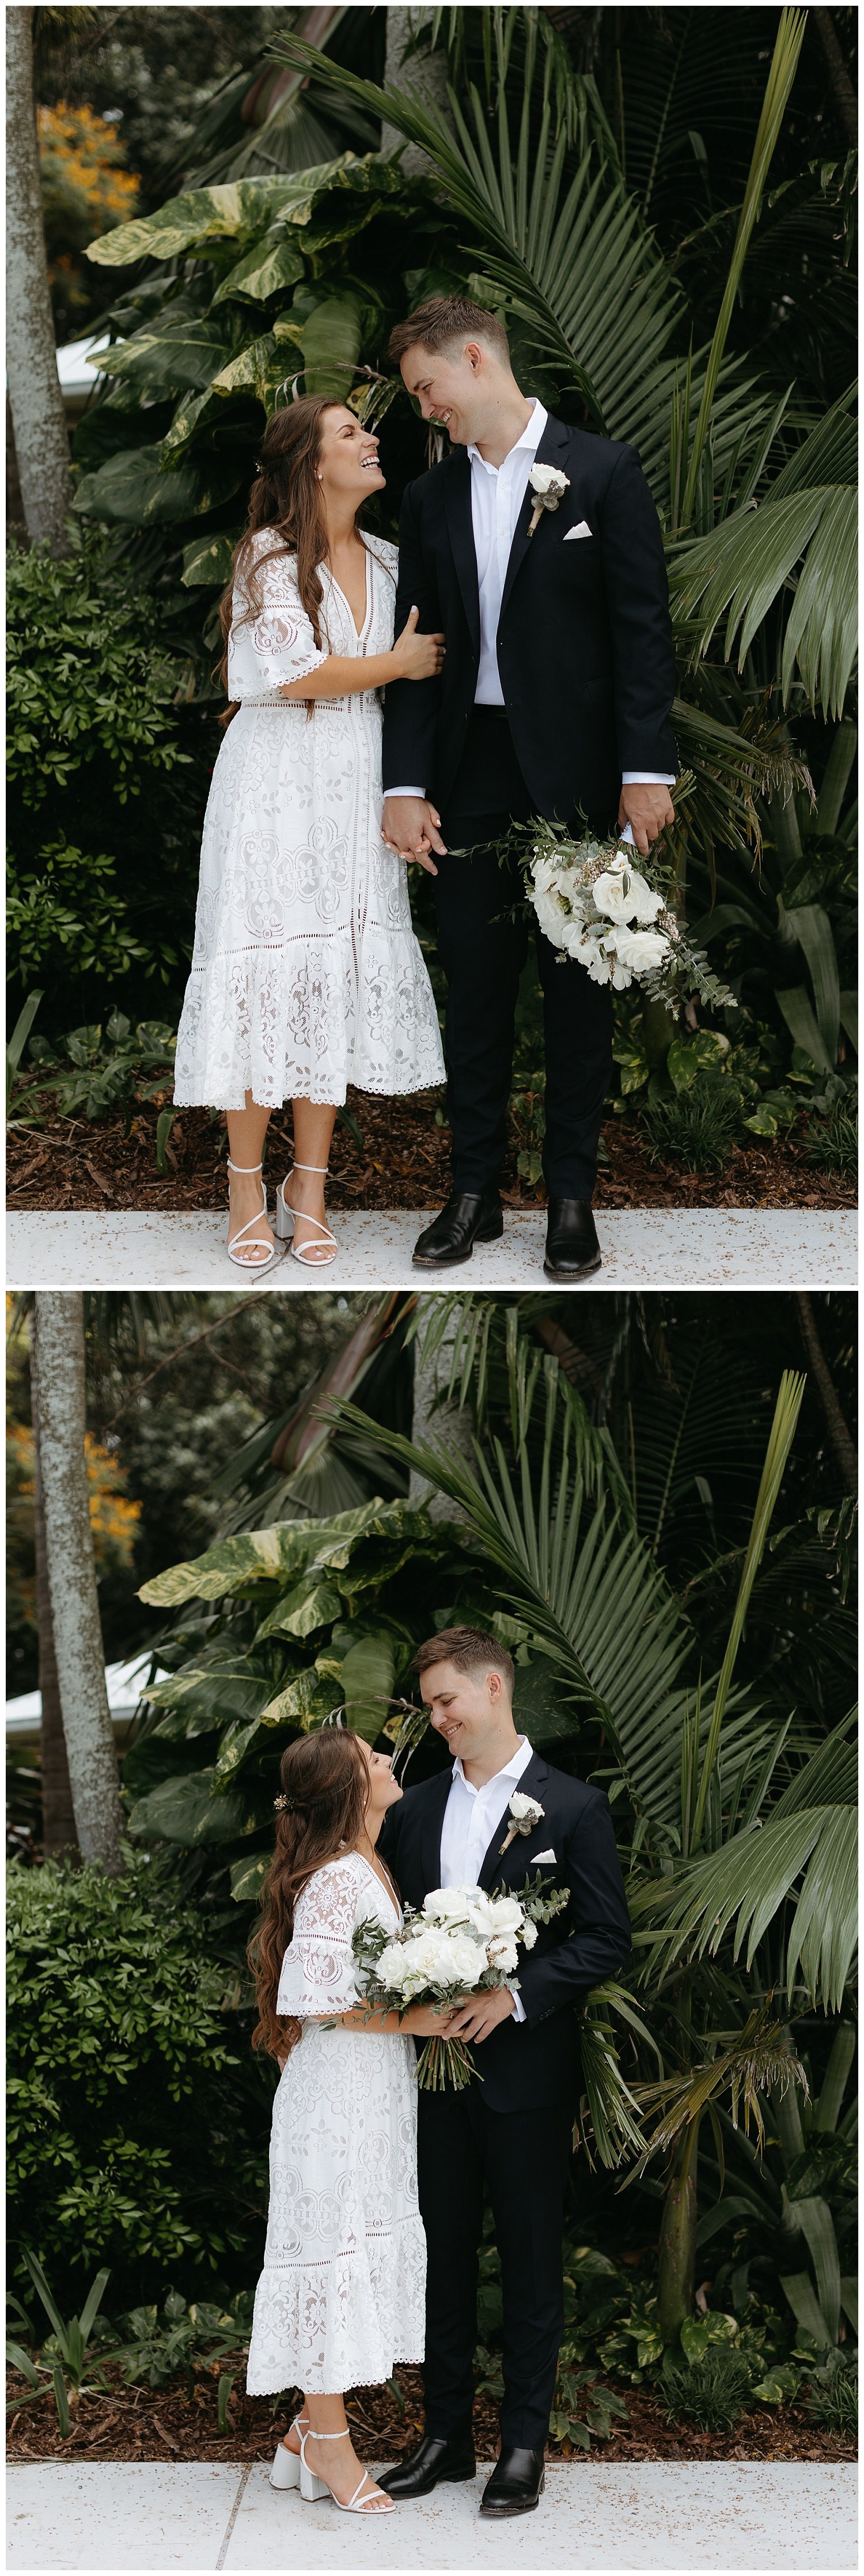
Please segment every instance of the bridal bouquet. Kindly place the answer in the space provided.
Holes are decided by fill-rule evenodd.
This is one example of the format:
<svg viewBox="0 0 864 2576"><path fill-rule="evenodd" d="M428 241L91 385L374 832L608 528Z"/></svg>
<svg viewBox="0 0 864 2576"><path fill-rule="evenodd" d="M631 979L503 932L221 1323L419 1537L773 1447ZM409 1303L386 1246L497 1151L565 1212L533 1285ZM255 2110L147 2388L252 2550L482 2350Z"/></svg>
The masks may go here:
<svg viewBox="0 0 864 2576"><path fill-rule="evenodd" d="M695 992L710 1007L734 1003L735 997L713 974L706 955L689 941L685 927L667 907L660 866L653 858L636 867L630 846L586 837L577 841L547 822L533 822L520 836L519 861L525 876L527 897L541 927L556 949L561 963L572 957L585 966L591 980L623 992L636 980L651 997L675 1012L684 992Z"/></svg>
<svg viewBox="0 0 864 2576"><path fill-rule="evenodd" d="M394 1936L372 1921L356 1926L352 1946L363 1981L363 2001L373 2010L406 2012L413 2003L454 2007L474 1993L519 1985L515 1974L520 1948L531 1949L537 1940L536 1921L548 1922L568 1904L568 1891L550 1888L539 1873L518 1893L487 1893L473 1885L430 1891L419 1913L408 1908L402 1930ZM417 2081L423 2089L465 2088L477 2071L464 2040L442 2036L428 2038L417 2060Z"/></svg>

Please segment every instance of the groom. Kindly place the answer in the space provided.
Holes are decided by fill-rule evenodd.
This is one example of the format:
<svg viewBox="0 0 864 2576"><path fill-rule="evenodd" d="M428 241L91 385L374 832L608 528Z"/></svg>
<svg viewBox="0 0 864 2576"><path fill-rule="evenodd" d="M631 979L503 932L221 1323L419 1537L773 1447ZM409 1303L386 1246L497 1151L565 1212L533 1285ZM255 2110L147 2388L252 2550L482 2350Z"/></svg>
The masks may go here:
<svg viewBox="0 0 864 2576"><path fill-rule="evenodd" d="M675 685L661 527L634 449L561 423L523 394L512 373L507 336L496 316L467 301L438 296L414 312L391 336L390 352L425 419L445 425L452 447L443 461L406 488L401 516L396 635L417 605L421 630L444 630L447 651L441 678L387 687L383 736L384 838L407 861L417 858L434 876L440 950L447 978L448 1113L453 1135L453 1191L446 1208L418 1240L413 1260L424 1269L449 1268L504 1231L498 1181L505 1148L516 995L528 945L523 880L514 864L502 871L493 844L516 822L541 814L579 830L579 811L602 838L629 824L642 855L673 816L669 793L678 762L670 715ZM612 1067L612 995L573 960L559 966L552 943L537 929L537 955L544 1000L546 1067L544 1171L549 1205L545 1268L552 1279L575 1282L601 1267L591 1205L602 1111ZM543 511L531 536L534 465L552 467L567 479L558 508Z"/></svg>
<svg viewBox="0 0 864 2576"><path fill-rule="evenodd" d="M378 1846L404 1901L418 1910L432 1888L465 1884L516 1892L539 1873L551 1888L569 1890L568 1908L539 1929L535 1948L520 1954L518 1986L481 1993L457 2011L447 2030L472 2042L478 2077L463 2092L418 2093L418 2185L428 2249L424 2437L415 2453L377 2481L394 2498L419 2498L442 2481L468 2480L475 2474L472 2416L478 2261L485 2190L491 2203L503 2281L503 2390L500 2455L481 2502L484 2517L513 2515L534 2509L544 2483L544 2454L564 2320L562 2258L563 2206L580 2080L577 2006L583 1993L620 1968L630 1949L630 1928L609 1807L605 1794L559 1772L536 1755L513 1721L514 1662L494 1636L460 1627L433 1636L413 1659L432 1721L453 1756L452 1768L407 1792L386 1815ZM513 1793L535 1805L530 1831L507 1840Z"/></svg>

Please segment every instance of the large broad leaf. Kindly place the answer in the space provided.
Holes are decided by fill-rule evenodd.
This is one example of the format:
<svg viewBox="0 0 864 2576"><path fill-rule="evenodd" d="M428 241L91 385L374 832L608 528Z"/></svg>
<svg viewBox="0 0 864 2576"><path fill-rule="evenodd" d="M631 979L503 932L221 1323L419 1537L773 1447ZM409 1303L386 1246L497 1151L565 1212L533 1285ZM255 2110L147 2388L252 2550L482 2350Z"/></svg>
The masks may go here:
<svg viewBox="0 0 864 2576"><path fill-rule="evenodd" d="M263 1622L257 1633L256 1644L274 1634L282 1634L302 1638L339 1616L342 1606L340 1594L326 1581L302 1582L291 1589Z"/></svg>
<svg viewBox="0 0 864 2576"><path fill-rule="evenodd" d="M181 578L183 585L189 587L206 586L224 588L230 579L232 567L233 550L239 531L236 535L225 533L214 536L207 534L193 540L183 549L183 568Z"/></svg>
<svg viewBox="0 0 864 2576"><path fill-rule="evenodd" d="M804 953L812 979L817 1021L827 1057L832 1066L836 1062L840 1033L840 991L836 949L830 917L821 905L810 904L785 911L785 927L794 933Z"/></svg>
<svg viewBox="0 0 864 2576"><path fill-rule="evenodd" d="M156 1837L188 1846L228 1842L258 1829L260 1821L239 1791L214 1796L215 1770L209 1768L181 1778L167 1780L134 1805L129 1820L129 1832L136 1837Z"/></svg>
<svg viewBox="0 0 864 2576"><path fill-rule="evenodd" d="M256 231L279 216L295 224L308 224L317 193L346 182L355 171L365 171L365 163L350 153L326 163L273 178L258 178L188 191L170 200L150 216L113 229L87 246L87 257L96 264L122 266L147 258L174 259L194 245Z"/></svg>
<svg viewBox="0 0 864 2576"><path fill-rule="evenodd" d="M371 1744L381 1732L390 1714L397 1649L392 1633L383 1629L369 1631L351 1646L343 1662L341 1679L346 1725Z"/></svg>
<svg viewBox="0 0 864 2576"><path fill-rule="evenodd" d="M139 1598L158 1607L172 1607L194 1598L216 1600L231 1592L246 1590L260 1580L281 1580L287 1590L305 1568L311 1580L330 1565L334 1570L346 1568L355 1547L366 1537L403 1536L419 1545L432 1536L428 1515L400 1499L387 1503L375 1500L338 1515L324 1525L313 1519L271 1525L262 1531L242 1533L217 1542L196 1559L176 1565L141 1587Z"/></svg>
<svg viewBox="0 0 864 2576"><path fill-rule="evenodd" d="M135 525L176 522L209 512L228 500L247 478L242 458L208 456L187 461L171 472L162 470L160 447L144 447L114 455L96 473L83 476L76 487L74 506L80 514Z"/></svg>
<svg viewBox="0 0 864 2576"><path fill-rule="evenodd" d="M187 1740L218 1727L227 1719L250 1721L264 1711L271 1685L250 1667L248 1657L234 1653L221 1642L211 1654L194 1658L179 1671L154 1686L146 1695L158 1714L155 1735Z"/></svg>
<svg viewBox="0 0 864 2576"><path fill-rule="evenodd" d="M286 236L283 225L271 228L241 259L219 286L213 299L213 306L239 298L259 303L299 281L305 271L303 258L295 243Z"/></svg>
<svg viewBox="0 0 864 2576"><path fill-rule="evenodd" d="M356 298L324 300L302 324L301 337L304 365L304 390L307 395L347 398L361 346L361 310Z"/></svg>
<svg viewBox="0 0 864 2576"><path fill-rule="evenodd" d="M232 1900L239 1903L258 1903L271 1860L270 1852L252 1855L231 1865L230 1884Z"/></svg>
<svg viewBox="0 0 864 2576"><path fill-rule="evenodd" d="M99 358L100 372L129 383L137 390L150 397L206 388L236 352L243 333L243 320L239 314L225 314L213 318L185 313L175 317L171 308L158 327L145 326L126 340L119 341Z"/></svg>

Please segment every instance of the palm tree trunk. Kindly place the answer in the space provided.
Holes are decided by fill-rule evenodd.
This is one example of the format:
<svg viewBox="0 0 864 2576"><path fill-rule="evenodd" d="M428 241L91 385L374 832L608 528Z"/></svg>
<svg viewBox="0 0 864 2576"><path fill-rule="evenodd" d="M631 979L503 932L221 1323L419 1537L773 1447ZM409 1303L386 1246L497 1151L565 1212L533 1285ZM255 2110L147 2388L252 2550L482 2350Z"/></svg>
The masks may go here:
<svg viewBox="0 0 864 2576"><path fill-rule="evenodd" d="M108 1706L90 1514L85 1441L86 1407L83 1302L81 1293L38 1292L35 1299L36 1404L52 1626L75 1827L82 1860L100 1862L109 1875L119 1874L123 1866L121 1849L122 1819L118 1769Z"/></svg>
<svg viewBox="0 0 864 2576"><path fill-rule="evenodd" d="M825 6L814 10L813 15L825 55L834 99L847 140L854 150L857 146L858 122L857 96L838 37L831 10Z"/></svg>
<svg viewBox="0 0 864 2576"><path fill-rule="evenodd" d="M676 2343L684 2320L693 2313L695 2290L697 2201L695 2163L699 2122L694 2120L689 2128L666 2194L661 2223L658 2266L658 2320L665 2345Z"/></svg>
<svg viewBox="0 0 864 2576"><path fill-rule="evenodd" d="M33 7L7 6L7 371L17 465L25 522L31 540L46 540L55 558L73 550L68 523L72 500L68 437L58 375L45 246L33 76Z"/></svg>
<svg viewBox="0 0 864 2576"><path fill-rule="evenodd" d="M448 64L444 48L410 54L403 60L406 47L433 17L433 8L389 5L386 14L385 86L399 88L422 106L434 111L450 123L447 93ZM401 166L407 176L429 174L428 158L419 147L409 142L402 153ZM382 124L381 154L390 158L403 140L395 127Z"/></svg>
<svg viewBox="0 0 864 2576"><path fill-rule="evenodd" d="M843 1414L822 1347L811 1297L808 1292L796 1292L796 1297L802 1341L819 1390L831 1442L846 1491L853 1495L857 1494L857 1451Z"/></svg>
<svg viewBox="0 0 864 2576"><path fill-rule="evenodd" d="M75 1857L78 1849L62 1718L49 1589L38 1426L38 1402L35 1385L35 1344L31 1357L35 1470L35 1495L34 1500L36 1593L39 1657L38 1675L41 1698L41 1786L44 1854L46 1858Z"/></svg>

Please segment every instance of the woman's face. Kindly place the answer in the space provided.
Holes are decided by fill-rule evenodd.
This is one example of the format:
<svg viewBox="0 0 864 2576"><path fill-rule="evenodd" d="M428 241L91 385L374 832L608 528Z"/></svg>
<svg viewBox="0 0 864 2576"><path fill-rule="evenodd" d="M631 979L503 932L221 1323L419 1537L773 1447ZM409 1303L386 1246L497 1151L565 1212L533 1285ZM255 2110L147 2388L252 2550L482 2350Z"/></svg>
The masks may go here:
<svg viewBox="0 0 864 2576"><path fill-rule="evenodd" d="M368 1767L370 1778L369 1795L365 1820L370 1837L374 1840L374 1831L388 1808L401 1799L403 1792L392 1771L392 1758L375 1751L361 1738L356 1738Z"/></svg>
<svg viewBox="0 0 864 2576"><path fill-rule="evenodd" d="M378 440L376 434L362 428L353 413L345 407L334 405L323 414L321 422L321 441L316 470L320 478L324 501L341 507L348 505L357 510L366 491L384 489L385 479L378 462Z"/></svg>

